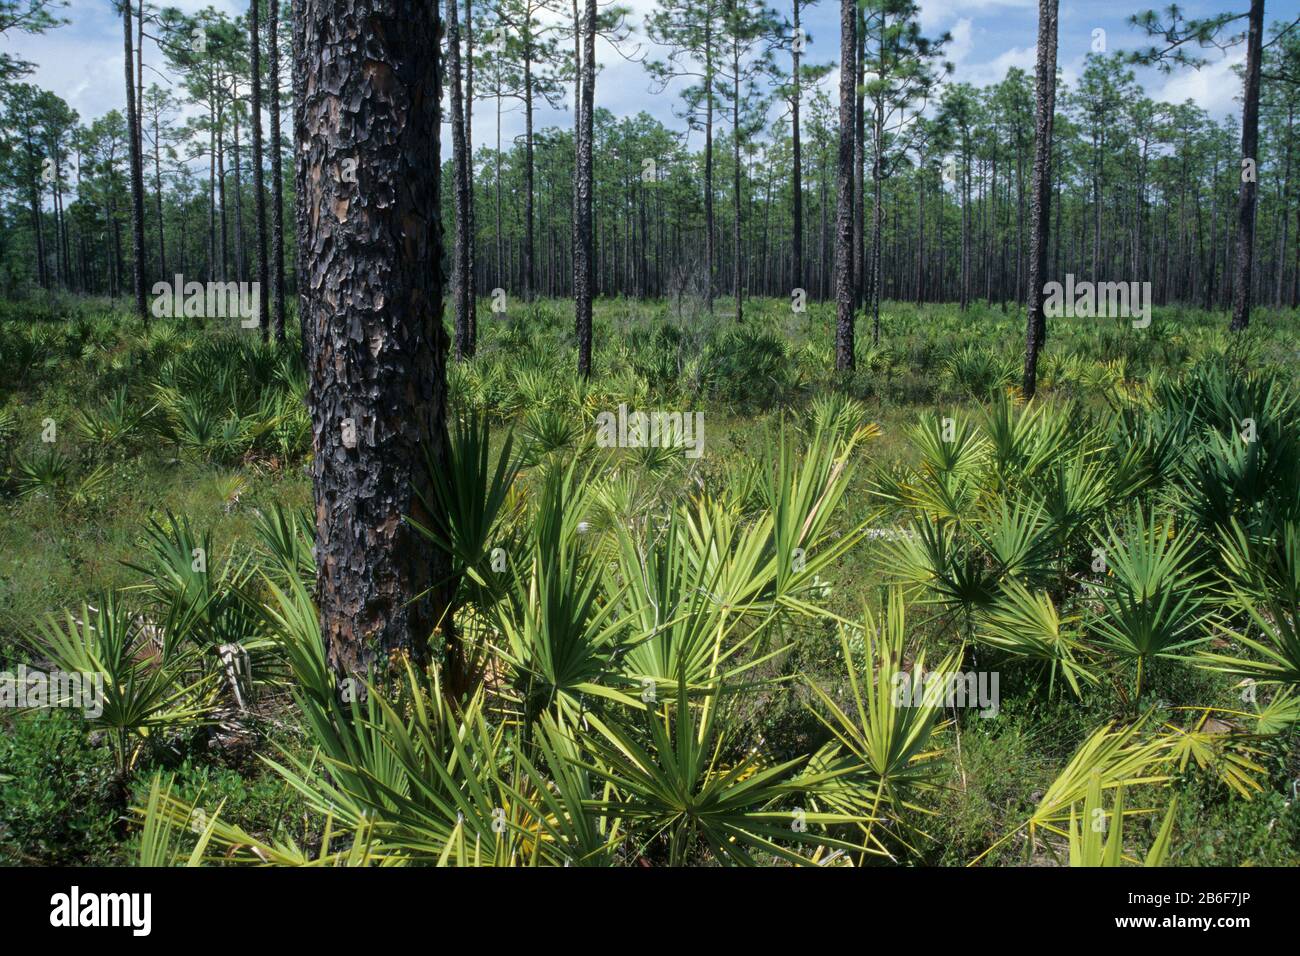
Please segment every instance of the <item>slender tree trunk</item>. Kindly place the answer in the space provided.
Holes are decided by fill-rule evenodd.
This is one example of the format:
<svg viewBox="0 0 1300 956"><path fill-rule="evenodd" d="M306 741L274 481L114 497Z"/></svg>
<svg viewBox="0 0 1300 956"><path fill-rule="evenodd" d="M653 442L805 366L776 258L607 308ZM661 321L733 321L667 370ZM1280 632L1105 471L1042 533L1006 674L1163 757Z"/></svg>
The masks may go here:
<svg viewBox="0 0 1300 956"><path fill-rule="evenodd" d="M803 289L805 280L803 266L803 189L800 120L801 95L800 60L803 40L800 23L800 0L793 0L793 24L795 35L792 53L792 77L793 87L792 110L792 161L793 173L792 196L792 286Z"/></svg>
<svg viewBox="0 0 1300 956"><path fill-rule="evenodd" d="M136 101L133 62L132 12L129 0L122 3L124 38L125 82L127 98L127 121L130 157L132 238L133 250L133 281L136 311L139 318L148 326L149 314L145 299L144 257L144 220L143 179L140 137L140 124Z"/></svg>
<svg viewBox="0 0 1300 956"><path fill-rule="evenodd" d="M270 113L270 138L272 190L271 265L274 300L273 329L275 341L282 344L285 340L285 269L283 203L283 182L279 71L279 48L278 29L280 0L268 0L268 93Z"/></svg>
<svg viewBox="0 0 1300 956"><path fill-rule="evenodd" d="M160 133L158 119L158 114L155 110L153 127L154 129L153 146L155 169L155 202L158 227L158 247L159 275L163 277L167 276L167 266L165 242L165 228L160 155Z"/></svg>
<svg viewBox="0 0 1300 956"><path fill-rule="evenodd" d="M841 0L841 55L839 105L839 140L837 156L837 193L835 259L835 291L837 311L836 338L836 369L841 372L852 372L855 364L854 339L854 316L856 291L854 281L855 249L855 205L854 201L855 159L855 88L857 44L857 10L855 0Z"/></svg>
<svg viewBox="0 0 1300 956"><path fill-rule="evenodd" d="M453 198L455 233L453 256L453 275L451 283L454 306L455 357L458 362L474 354L470 314L469 244L470 240L468 207L470 186L465 120L458 0L447 0L447 20L448 80L450 87L454 187Z"/></svg>
<svg viewBox="0 0 1300 956"><path fill-rule="evenodd" d="M476 244L475 206L473 184L473 153L472 120L474 99L473 40L472 0L465 0L465 40L466 44L464 117L465 133L465 152L469 185L467 193L466 212L468 239L466 250L467 287L464 293L468 303L469 336L472 354L477 345Z"/></svg>
<svg viewBox="0 0 1300 956"><path fill-rule="evenodd" d="M263 147L261 123L262 112L261 95L261 74L259 0L249 0L249 40L251 87L251 109L253 181L256 225L257 320L262 340L268 341L270 332L266 318L265 300L269 292L269 270L267 256L267 223L263 176ZM278 0L268 0L273 4Z"/></svg>
<svg viewBox="0 0 1300 956"><path fill-rule="evenodd" d="M733 92L733 184L734 206L733 229L733 284L735 315L734 319L737 324L743 322L743 262L742 239L742 188L740 107L741 103L741 78L739 54L739 38L735 37L732 44ZM737 6L740 0L732 0L732 11L737 20L736 28L739 32L739 16Z"/></svg>
<svg viewBox="0 0 1300 956"><path fill-rule="evenodd" d="M709 17L705 29L705 65L704 92L706 104L705 143L705 187L704 192L706 232L706 294L708 311L711 316L714 310L716 249L714 199L713 137L714 97L713 41L712 18Z"/></svg>
<svg viewBox="0 0 1300 956"><path fill-rule="evenodd" d="M1039 22L1036 67L1036 117L1032 193L1030 211L1030 241L1026 351L1023 388L1026 401L1035 397L1038 360L1046 339L1046 322L1043 307L1051 202L1051 164L1055 103L1059 0L1039 0Z"/></svg>
<svg viewBox="0 0 1300 956"><path fill-rule="evenodd" d="M582 26L582 53L580 77L580 113L576 158L575 193L576 235L573 272L576 329L578 345L578 373L584 379L590 376L592 350L593 222L593 130L595 68L596 0L585 0L585 15Z"/></svg>
<svg viewBox="0 0 1300 956"><path fill-rule="evenodd" d="M1257 168L1247 176L1243 170L1238 202L1236 252L1236 274L1234 286L1233 309L1230 330L1237 331L1247 328L1250 316L1253 271L1257 188ZM1258 154L1260 79L1264 22L1265 0L1251 0L1249 16L1242 122L1242 158L1255 168Z"/></svg>
<svg viewBox="0 0 1300 956"><path fill-rule="evenodd" d="M525 232L523 254L524 301L532 301L535 294L535 267L534 263L535 249L535 187L533 126L534 120L531 32L525 36L524 64L525 90L525 139L524 143L525 157L525 191L524 200ZM531 31L531 24L527 22L524 29Z"/></svg>

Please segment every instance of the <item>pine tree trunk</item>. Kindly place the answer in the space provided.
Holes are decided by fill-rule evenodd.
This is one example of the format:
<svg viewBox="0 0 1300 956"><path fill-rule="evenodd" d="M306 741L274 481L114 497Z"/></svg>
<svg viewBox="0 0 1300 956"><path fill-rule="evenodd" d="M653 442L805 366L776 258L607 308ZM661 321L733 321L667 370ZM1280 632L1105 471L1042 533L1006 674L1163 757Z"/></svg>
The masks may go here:
<svg viewBox="0 0 1300 956"><path fill-rule="evenodd" d="M792 195L793 199L792 214L792 285L796 288L804 288L803 257L803 195L800 120L801 91L800 82L800 50L795 48L792 52L792 75L793 87L792 110L792 164L793 174ZM800 32L800 0L793 0L793 24L797 46L803 42Z"/></svg>
<svg viewBox="0 0 1300 956"><path fill-rule="evenodd" d="M283 186L279 72L279 48L278 29L280 0L268 0L268 95L269 101L272 192L271 259L274 308L272 322L275 341L282 344L285 340L285 309Z"/></svg>
<svg viewBox="0 0 1300 956"><path fill-rule="evenodd" d="M262 0L250 0L249 13L249 41L251 85L251 119L253 142L253 187L255 195L256 238L257 308L257 320L262 340L268 342L270 331L266 316L265 302L269 291L269 272L267 256L267 225L263 175L263 148L261 124L261 76L259 4Z"/></svg>
<svg viewBox="0 0 1300 956"><path fill-rule="evenodd" d="M855 159L855 63L857 52L857 13L855 0L841 0L841 54L839 116L839 140L837 156L837 196L835 252L835 291L837 311L836 340L836 369L841 372L851 372L854 368L854 315L856 291L854 282L855 250L855 206L854 199Z"/></svg>
<svg viewBox="0 0 1300 956"><path fill-rule="evenodd" d="M452 695L460 690L453 627L443 614L449 603L443 586L450 569L445 555L403 520L408 516L429 528L436 523L426 507L433 499L429 468L445 468L446 339L441 318L442 265L439 208L439 126L438 35L428 4L410 0L297 0L294 19L295 121L300 245L313 437L313 473L316 513L317 602L329 664L337 674L364 674L370 665L384 666L389 652L406 651L419 663L428 658L430 636L441 632L449 661L445 686ZM342 176L345 161L355 173Z"/></svg>
<svg viewBox="0 0 1300 956"><path fill-rule="evenodd" d="M447 0L447 41L452 135L454 188L453 199L455 230L452 287L454 307L455 357L458 361L471 357L474 352L470 313L469 243L470 238L468 205L470 186L461 54L458 0Z"/></svg>
<svg viewBox="0 0 1300 956"><path fill-rule="evenodd" d="M1050 182L1055 100L1059 0L1039 0L1039 23L1036 68L1036 110L1035 145L1030 213L1030 251L1028 269L1028 303L1025 363L1023 389L1026 400L1032 399L1036 391L1037 364L1046 338L1046 323L1043 306L1052 193Z"/></svg>
<svg viewBox="0 0 1300 956"><path fill-rule="evenodd" d="M127 133L129 141L131 185L131 209L133 256L133 282L136 312L145 325L149 326L149 314L145 299L144 256L144 213L142 160L140 145L140 125L135 92L133 59L132 14L130 2L126 0L122 5L124 34L125 74L127 101Z"/></svg>
<svg viewBox="0 0 1300 956"><path fill-rule="evenodd" d="M573 276L575 304L575 321L578 346L578 373L585 379L590 375L592 348L593 174L593 128L595 64L596 0L586 0L582 31L582 53L580 91L580 110L576 160L575 193L576 232L574 248Z"/></svg>
<svg viewBox="0 0 1300 956"><path fill-rule="evenodd" d="M1254 251L1258 169L1254 169L1248 177L1243 170L1238 202L1235 279L1231 331L1246 329L1250 318ZM1242 122L1242 158L1256 165L1258 157L1260 80L1265 0L1251 0L1248 31Z"/></svg>

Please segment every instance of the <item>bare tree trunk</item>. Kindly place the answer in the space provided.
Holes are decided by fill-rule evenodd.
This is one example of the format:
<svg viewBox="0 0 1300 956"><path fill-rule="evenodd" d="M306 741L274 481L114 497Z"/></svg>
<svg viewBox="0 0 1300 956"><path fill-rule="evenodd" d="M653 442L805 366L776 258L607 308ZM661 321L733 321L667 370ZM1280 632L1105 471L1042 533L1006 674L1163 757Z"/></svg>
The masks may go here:
<svg viewBox="0 0 1300 956"><path fill-rule="evenodd" d="M259 4L262 0L250 0L249 11L249 40L251 87L251 119L253 142L253 187L255 195L257 296L257 319L262 340L268 342L270 331L266 318L265 302L269 289L269 275L267 255L267 225L263 175L263 148L261 122L261 73ZM272 4L278 0L269 0Z"/></svg>
<svg viewBox="0 0 1300 956"><path fill-rule="evenodd" d="M282 344L285 340L285 313L283 182L280 105L278 28L280 0L269 0L268 18L268 95L270 102L270 134L272 190L271 267L274 298L273 329L275 341Z"/></svg>
<svg viewBox="0 0 1300 956"><path fill-rule="evenodd" d="M129 0L122 3L124 38L125 81L127 100L127 121L130 157L132 238L133 244L133 280L136 310L139 318L148 326L149 314L145 301L143 183L139 116L136 102L133 59L132 14Z"/></svg>
<svg viewBox="0 0 1300 956"><path fill-rule="evenodd" d="M596 0L585 0L585 15L582 27L582 58L580 76L580 110L576 156L575 195L576 234L574 248L573 276L575 303L575 321L578 346L578 372L584 379L590 376L592 347L593 175L593 129L595 65Z"/></svg>
<svg viewBox="0 0 1300 956"><path fill-rule="evenodd" d="M1257 191L1257 169L1252 168L1249 175L1243 170L1239 194L1237 222L1236 275L1234 287L1233 310L1230 329L1236 331L1246 328L1249 322L1251 301ZM1248 31L1242 126L1242 158L1255 168L1258 156L1260 79L1265 0L1251 0Z"/></svg>
<svg viewBox="0 0 1300 956"><path fill-rule="evenodd" d="M801 88L800 71L801 48L803 40L800 30L800 0L793 0L793 23L795 39L792 51L792 75L793 87L792 110L792 163L793 173L792 196L792 285L796 288L804 288L803 255L803 195L800 123Z"/></svg>
<svg viewBox="0 0 1300 956"><path fill-rule="evenodd" d="M855 88L857 45L857 12L855 0L841 0L841 54L839 110L839 140L837 156L837 193L835 259L835 291L837 311L836 340L836 369L841 372L851 372L854 368L854 315L856 291L854 282L855 250L855 205L854 201L855 157Z"/></svg>
<svg viewBox="0 0 1300 956"><path fill-rule="evenodd" d="M452 287L454 307L455 357L457 361L471 357L474 352L470 313L471 304L468 249L470 238L468 209L470 185L466 136L458 4L457 0L447 0L447 40L452 136L454 186L453 199L455 226Z"/></svg>
<svg viewBox="0 0 1300 956"><path fill-rule="evenodd" d="M294 17L295 121L300 245L314 451L313 468L317 533L317 600L329 664L339 675L362 674L395 651L409 652L418 663L428 660L430 636L441 631L449 658L456 656L456 645L443 582L449 573L448 559L404 519L433 527L430 468L446 467L445 406L446 337L441 322L441 225L439 217L439 126L438 37L428 4L412 0L298 0ZM458 693L455 665L449 667L448 691ZM345 161L356 176L340 175Z"/></svg>
<svg viewBox="0 0 1300 956"><path fill-rule="evenodd" d="M1043 307L1051 206L1051 166L1055 103L1059 0L1039 0L1039 23L1036 68L1036 106L1035 145L1030 220L1030 241L1026 351L1023 390L1026 401L1035 397L1038 360L1046 338L1046 323Z"/></svg>

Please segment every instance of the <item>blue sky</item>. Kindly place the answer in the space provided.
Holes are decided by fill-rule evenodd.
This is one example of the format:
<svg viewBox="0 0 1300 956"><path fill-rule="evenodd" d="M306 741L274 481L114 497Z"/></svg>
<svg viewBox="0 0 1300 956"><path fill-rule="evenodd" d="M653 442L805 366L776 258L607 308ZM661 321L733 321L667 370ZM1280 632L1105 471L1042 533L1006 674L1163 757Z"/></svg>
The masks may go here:
<svg viewBox="0 0 1300 956"><path fill-rule="evenodd" d="M123 104L122 43L120 21L109 0L71 0L66 12L72 23L43 36L0 36L0 49L39 64L30 80L63 96L86 121ZM953 78L980 85L1000 79L1010 65L1032 70L1036 37L1037 0L922 0L922 26L932 36L949 30L953 38L945 55L957 65ZM1142 46L1143 37L1124 23L1127 16L1149 4L1140 0L1062 0L1058 57L1067 83L1078 77L1095 29L1105 30L1109 50ZM1240 111L1234 100L1241 86L1230 69L1244 55L1237 49L1224 57L1210 50L1211 64L1199 71L1183 70L1169 76L1143 70L1138 75L1152 98L1177 102L1192 99L1217 116ZM604 67L597 84L596 103L620 116L644 110L677 129L683 124L672 113L677 98L670 92L652 97L643 66L623 60L602 44L597 54ZM838 1L823 0L803 13L810 39L807 53L812 62L832 62L838 55ZM1246 0L1186 0L1182 5L1192 17L1227 9L1245 9ZM476 106L475 145L486 145L495 135L491 102ZM1300 16L1300 0L1269 0L1269 22ZM231 14L244 7L229 0L175 0L173 4L189 11L210 5ZM146 41L147 81L165 82L162 59ZM570 123L567 113L543 108L538 111L538 125ZM631 0L633 24L639 24L655 0ZM517 112L503 118L503 137L507 139L522 126ZM638 40L653 56L662 56L638 29ZM788 8L788 0L776 0L777 9ZM1155 5L1164 6L1168 0L1148 0ZM834 73L826 81L834 89Z"/></svg>

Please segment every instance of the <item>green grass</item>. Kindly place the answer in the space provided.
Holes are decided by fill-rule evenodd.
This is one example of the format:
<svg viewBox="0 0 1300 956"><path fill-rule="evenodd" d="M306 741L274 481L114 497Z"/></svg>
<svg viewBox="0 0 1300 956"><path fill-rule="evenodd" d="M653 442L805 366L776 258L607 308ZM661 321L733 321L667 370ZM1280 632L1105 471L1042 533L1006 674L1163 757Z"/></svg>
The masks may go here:
<svg viewBox="0 0 1300 956"><path fill-rule="evenodd" d="M0 460L0 665L33 660L33 620L75 605L94 592L145 583L126 563L139 560L149 521L180 515L218 542L213 567L241 561L257 547L256 509L310 507L309 444L286 418L280 431L239 430L226 440L186 439L177 401L201 396L222 420L257 422L263 393L300 406L302 380L276 371L277 363L301 371L297 343L262 351L233 329L156 322L151 334L105 302L0 303L0 422L12 430ZM859 369L846 381L831 368L833 311L824 303L796 316L782 300L753 300L745 324L674 313L673 303L597 302L594 375L584 387L572 372L571 309L565 302L540 301L502 320L481 309L479 355L451 373L453 408L528 431L544 413L578 426L556 436L561 454L588 455L594 413L619 407L705 412L705 456L693 464L674 457L648 468L632 450L617 453L617 466L638 473L654 506L725 487L786 426L806 427L815 399L836 391L858 398L879 429L835 516L835 534L870 520L891 527L910 519L910 509L877 499L880 471L917 465L923 458L909 432L926 414L968 416L1018 378L1024 320L997 308L885 304L880 347L858 340ZM963 866L1023 822L1065 762L1095 727L1155 707L1158 719L1181 720L1175 706L1236 706L1235 678L1160 659L1143 676L1141 701L1131 699L1137 676L1130 662L1115 662L1081 699L1047 685L1037 668L981 647L980 665L1002 671L1001 714L993 721L963 712L938 735L949 761L939 787L919 800L927 814L912 862ZM263 838L312 841L300 798L253 759L236 764L189 736L143 750L126 783L113 780L111 757L72 716L9 719L0 748L0 862L102 862L129 859L135 832L120 820L127 804L142 805L153 772L176 775L176 797L190 804L225 802L224 816ZM1210 361L1267 371L1295 383L1294 314L1259 312L1248 335L1229 338L1222 314L1157 308L1151 329L1137 332L1121 322L1063 321L1052 326L1042 370L1043 398L1100 416L1127 404L1151 409L1157 388ZM1264 790L1246 801L1227 788L1211 768L1182 775L1173 864L1300 864L1300 820L1289 790L1300 774L1295 726L1261 744ZM830 738L808 709L802 677L846 695L839 641L827 621L799 622L785 635L795 647L759 672L787 682L747 696L735 713L739 740L761 743L773 761L813 752ZM864 606L879 610L894 558L882 543L868 539L826 569L825 611L859 621ZM150 412L123 438L102 446L76 430L79 413L106 408L121 387L131 408ZM280 686L271 692L280 732L259 724L257 750L272 755L271 736L309 759L308 739ZM928 647L951 649L959 644L952 618L924 605L908 613L912 638ZM55 447L70 463L62 480L33 488L21 468L51 448L40 439L46 418L57 423ZM231 376L184 376L186 356L217 356ZM983 863L1022 863L1023 842L1012 839ZM1131 834L1134 846L1149 846L1153 830L1141 824Z"/></svg>

